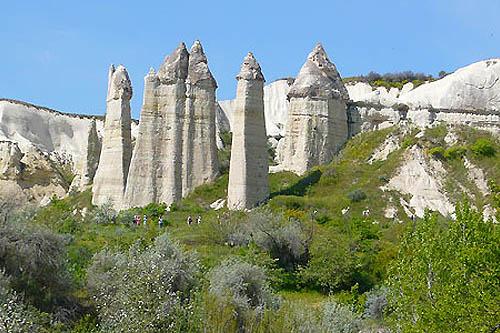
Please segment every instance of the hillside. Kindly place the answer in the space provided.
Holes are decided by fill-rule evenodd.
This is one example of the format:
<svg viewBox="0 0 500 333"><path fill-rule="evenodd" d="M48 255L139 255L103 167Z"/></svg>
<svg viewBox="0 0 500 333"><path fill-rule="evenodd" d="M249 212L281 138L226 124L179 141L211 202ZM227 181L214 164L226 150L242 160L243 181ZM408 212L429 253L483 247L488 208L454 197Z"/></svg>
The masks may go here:
<svg viewBox="0 0 500 333"><path fill-rule="evenodd" d="M88 270L99 251L126 251L135 247L147 249L161 233L167 233L186 250L196 250L203 274L224 264L229 257L261 266L269 276L270 288L284 299L287 309L305 307L315 309L333 292L336 302L363 308L369 291L375 286L385 284L392 261L398 255L399 239L414 216L423 217L423 206L429 206L444 215L453 215L452 205L463 200L493 216L498 208L499 156L500 141L489 133L464 126L441 126L421 130L412 127L398 126L361 134L351 140L331 164L316 168L302 177L286 172L271 174L271 200L254 212L229 212L225 208L215 211L209 205L227 195L227 174L222 175L214 184L199 187L188 197L166 211L164 206L155 205L123 211L117 215L109 206L96 207L91 205L90 191L71 195L63 200L53 199L50 204L35 213L34 224L65 235L70 240L67 248L68 266L78 288L72 292L78 303L92 306L86 281L90 274ZM85 319L79 325L93 326L97 318L82 309L75 316ZM389 324L379 319L363 320L364 327L379 328ZM132 224L133 215L148 215L148 226ZM201 224L186 225L187 216L201 217ZM160 231L157 224L158 214L163 214L166 227ZM215 326L221 318L213 317L208 323ZM329 264L323 267L316 262L326 258ZM277 236L278 247L268 241ZM324 269L333 269L336 273L329 273ZM204 297L202 302L212 302Z"/></svg>

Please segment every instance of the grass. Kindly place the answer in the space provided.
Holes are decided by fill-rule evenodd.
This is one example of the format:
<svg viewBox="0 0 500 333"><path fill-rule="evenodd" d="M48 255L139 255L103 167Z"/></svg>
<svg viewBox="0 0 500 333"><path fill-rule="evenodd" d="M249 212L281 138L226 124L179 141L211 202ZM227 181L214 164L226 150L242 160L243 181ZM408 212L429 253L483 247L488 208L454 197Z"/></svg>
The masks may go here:
<svg viewBox="0 0 500 333"><path fill-rule="evenodd" d="M409 221L399 201L401 194L394 191L384 191L380 189L396 172L403 159L406 146L391 153L385 161L376 161L371 164L367 163L376 148L380 146L389 135L397 137L399 141L418 145L427 151L437 146L447 148L444 138L450 128L443 126L437 126L426 130L421 138L416 138L417 130L408 133L396 126L382 130L364 133L351 139L336 159L328 165L316 167L302 177L290 172L270 173L270 185L271 197L267 205L269 209L281 212L287 217L297 218L308 224L313 220L315 236L333 230L345 230L353 219L359 218L365 228L377 234L371 250L374 255L372 262L365 263L381 282L386 278L386 268L397 253L399 238L407 224L395 223L390 219L384 217L385 206L390 199L404 223ZM94 208L91 204L91 191L71 195L62 200L56 200L39 211L34 222L46 225L57 231L71 235L69 247L69 262L79 281L84 281L85 270L93 254L104 248L117 248L125 250L135 243L145 246L149 245L160 232L168 231L185 249L197 251L204 271L218 264L227 257L245 255L247 248L227 245L218 230L220 223L238 213L230 212L225 208L216 212L208 207L214 201L227 197L228 174L223 174L211 184L198 187L186 198L175 204L172 211L164 213L164 229L160 231L155 219L151 218L147 227L141 226L109 224L104 225L95 223L90 217ZM475 206L482 207L491 198L483 198L476 186L468 178L462 158L442 160L447 175L444 189L453 201L461 201L467 193L472 194ZM500 161L497 155L485 156L474 154L469 147L481 137L491 141L494 149L499 152L500 142L489 133L465 127L455 128L459 140L457 144L466 147L465 157L484 171L487 178L500 179ZM326 299L326 295L313 291L304 290L299 287L278 291L286 301L304 301L314 307ZM353 203L348 194L361 189L366 195L365 199ZM202 219L201 224L187 225L186 220L189 214L195 219L199 214ZM362 218L362 211L370 209L370 217ZM347 207L351 208L346 215L342 215L341 210ZM430 152L425 158L433 158ZM84 216L85 209L89 212Z"/></svg>

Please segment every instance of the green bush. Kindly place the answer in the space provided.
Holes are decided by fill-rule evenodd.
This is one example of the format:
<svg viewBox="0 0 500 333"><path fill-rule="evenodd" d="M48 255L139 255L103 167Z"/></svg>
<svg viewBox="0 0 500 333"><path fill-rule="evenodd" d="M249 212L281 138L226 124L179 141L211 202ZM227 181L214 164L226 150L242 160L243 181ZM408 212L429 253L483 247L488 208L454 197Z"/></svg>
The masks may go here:
<svg viewBox="0 0 500 333"><path fill-rule="evenodd" d="M410 147L414 145L416 142L415 138L405 138L402 143L402 148L405 149Z"/></svg>
<svg viewBox="0 0 500 333"><path fill-rule="evenodd" d="M353 202L358 202L363 200L367 198L367 196L365 192L359 189L356 190L351 192L347 194L347 197Z"/></svg>
<svg viewBox="0 0 500 333"><path fill-rule="evenodd" d="M445 155L445 150L441 147L438 146L430 149L429 152L432 156L439 159L443 159Z"/></svg>
<svg viewBox="0 0 500 333"><path fill-rule="evenodd" d="M447 159L460 159L464 156L466 152L466 148L461 146L455 146L448 148L444 153L444 157Z"/></svg>
<svg viewBox="0 0 500 333"><path fill-rule="evenodd" d="M192 292L198 280L199 263L194 253L185 251L165 233L156 238L154 245L142 251L136 246L131 247L128 253L116 252L104 250L94 255L92 264L88 270L88 289L96 304L103 332L182 332L187 331L187 322L190 316Z"/></svg>
<svg viewBox="0 0 500 333"><path fill-rule="evenodd" d="M471 149L475 154L483 156L494 156L496 152L490 140L483 138L479 138L471 147Z"/></svg>

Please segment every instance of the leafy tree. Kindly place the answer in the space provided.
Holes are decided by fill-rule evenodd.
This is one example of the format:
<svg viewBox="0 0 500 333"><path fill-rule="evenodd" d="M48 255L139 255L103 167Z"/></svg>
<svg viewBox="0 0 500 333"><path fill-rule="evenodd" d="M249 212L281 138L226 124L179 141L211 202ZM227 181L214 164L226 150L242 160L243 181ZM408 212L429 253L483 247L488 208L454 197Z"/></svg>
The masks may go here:
<svg viewBox="0 0 500 333"><path fill-rule="evenodd" d="M467 203L455 208L456 219L440 222L436 215L426 215L424 219L411 226L402 239L398 257L390 272L390 301L396 323L403 332L473 332L493 332L500 327L500 226L491 221L484 221L481 213L471 209Z"/></svg>
<svg viewBox="0 0 500 333"><path fill-rule="evenodd" d="M198 262L193 253L183 251L176 242L172 241L166 232L158 237L152 247L142 250L135 246L130 249L128 253L112 252L108 250L104 250L94 256L92 265L88 271L88 288L96 303L103 330L117 332L138 332L185 331L190 312L191 294L197 282Z"/></svg>
<svg viewBox="0 0 500 333"><path fill-rule="evenodd" d="M306 266L302 268L300 274L304 282L314 287L319 287L326 290L332 291L349 286L352 282L352 276L361 264L359 258L356 254L357 250L356 240L348 236L330 231L325 232L314 241L310 251L311 256L310 260Z"/></svg>

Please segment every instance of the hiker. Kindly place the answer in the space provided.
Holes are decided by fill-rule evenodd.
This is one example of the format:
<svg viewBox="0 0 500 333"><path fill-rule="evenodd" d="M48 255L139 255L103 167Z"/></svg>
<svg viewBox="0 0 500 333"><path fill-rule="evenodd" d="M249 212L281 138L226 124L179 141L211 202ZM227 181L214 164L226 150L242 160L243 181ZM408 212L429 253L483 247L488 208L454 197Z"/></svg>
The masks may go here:
<svg viewBox="0 0 500 333"><path fill-rule="evenodd" d="M147 226L147 215L144 215L143 218L143 225L146 226Z"/></svg>
<svg viewBox="0 0 500 333"><path fill-rule="evenodd" d="M201 222L201 217L200 214L196 220L197 224L199 225Z"/></svg>
<svg viewBox="0 0 500 333"><path fill-rule="evenodd" d="M192 217L189 215L187 218L187 222L188 226L190 226L192 222Z"/></svg>
<svg viewBox="0 0 500 333"><path fill-rule="evenodd" d="M163 218L161 214L160 214L158 220L159 228L161 231L163 223Z"/></svg>

